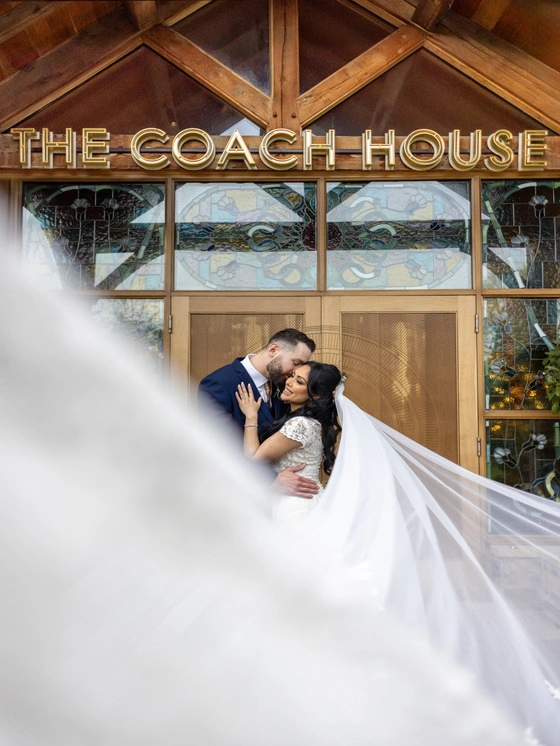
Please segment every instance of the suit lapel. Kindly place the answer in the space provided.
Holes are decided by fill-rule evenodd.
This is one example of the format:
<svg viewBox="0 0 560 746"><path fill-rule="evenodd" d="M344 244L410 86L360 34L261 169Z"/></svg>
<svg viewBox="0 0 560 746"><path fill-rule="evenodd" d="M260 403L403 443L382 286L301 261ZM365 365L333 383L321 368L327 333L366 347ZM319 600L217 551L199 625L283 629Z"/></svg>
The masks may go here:
<svg viewBox="0 0 560 746"><path fill-rule="evenodd" d="M241 363L242 358L237 358L232 364L235 371L239 377L239 382L251 387L256 400L260 397L260 393L254 383L250 375ZM258 417L260 425L271 423L277 418L276 409L271 410L267 404L263 401L260 408ZM273 400L273 407L276 403L275 397Z"/></svg>

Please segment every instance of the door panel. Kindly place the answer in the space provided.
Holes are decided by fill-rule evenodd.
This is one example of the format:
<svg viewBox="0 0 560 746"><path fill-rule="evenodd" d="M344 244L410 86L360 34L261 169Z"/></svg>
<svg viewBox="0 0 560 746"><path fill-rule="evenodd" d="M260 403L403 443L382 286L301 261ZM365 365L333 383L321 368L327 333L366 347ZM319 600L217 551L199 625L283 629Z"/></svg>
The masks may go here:
<svg viewBox="0 0 560 746"><path fill-rule="evenodd" d="M320 297L200 297L176 296L172 300L173 332L171 336L171 363L174 376L182 380L190 378L195 385L208 373L240 356L262 349L268 340L275 332L288 327L294 327L302 330L315 340L320 349Z"/></svg>
<svg viewBox="0 0 560 746"><path fill-rule="evenodd" d="M353 297L324 298L323 317L323 339L330 346L322 348L324 357L342 368L347 375L346 394L359 406L392 427L443 456L478 472L477 438L476 351L474 327L474 299L466 297L409 298L401 297Z"/></svg>

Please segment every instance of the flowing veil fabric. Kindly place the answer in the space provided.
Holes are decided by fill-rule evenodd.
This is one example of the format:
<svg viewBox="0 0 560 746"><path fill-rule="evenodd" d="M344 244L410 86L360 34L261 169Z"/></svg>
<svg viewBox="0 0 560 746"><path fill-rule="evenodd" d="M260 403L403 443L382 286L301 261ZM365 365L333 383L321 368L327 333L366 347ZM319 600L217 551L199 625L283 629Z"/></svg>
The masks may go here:
<svg viewBox="0 0 560 746"><path fill-rule="evenodd" d="M188 413L182 393L167 394L139 368L138 362L93 329L76 307L32 286L6 261L0 279L0 507L0 588L2 603L0 618L0 744L8 746L326 746L520 746L523 736L477 689L470 675L429 648L424 639L382 611L360 589L347 593L351 580L313 539L303 542L271 520L269 487L260 482L260 473L238 458L238 450L208 418Z"/></svg>
<svg viewBox="0 0 560 746"><path fill-rule="evenodd" d="M428 636L436 648L474 673L481 689L537 742L551 746L560 742L560 505L476 475L435 454L366 414L344 396L342 384L337 391L336 401L343 429L336 463L322 502L309 514L304 526L311 534L320 534L331 550L363 584L364 590L409 626Z"/></svg>

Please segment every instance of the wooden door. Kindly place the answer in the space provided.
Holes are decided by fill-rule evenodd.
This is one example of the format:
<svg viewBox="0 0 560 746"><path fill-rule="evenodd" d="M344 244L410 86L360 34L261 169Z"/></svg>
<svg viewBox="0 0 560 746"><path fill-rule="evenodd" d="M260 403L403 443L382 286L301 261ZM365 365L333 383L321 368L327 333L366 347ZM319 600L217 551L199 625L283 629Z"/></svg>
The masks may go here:
<svg viewBox="0 0 560 746"><path fill-rule="evenodd" d="M428 298L397 296L353 296L324 297L322 317L322 354L324 360L338 365L347 374L346 393L360 407L392 427L432 450L478 473L478 433L476 382L475 299L467 296L441 296Z"/></svg>
<svg viewBox="0 0 560 746"><path fill-rule="evenodd" d="M273 334L281 329L291 327L302 330L317 342L319 348L321 301L319 297L289 296L216 297L208 296L174 296L171 302L172 327L171 342L171 369L174 377L183 381L189 379L196 386L205 375L240 356L262 349Z"/></svg>

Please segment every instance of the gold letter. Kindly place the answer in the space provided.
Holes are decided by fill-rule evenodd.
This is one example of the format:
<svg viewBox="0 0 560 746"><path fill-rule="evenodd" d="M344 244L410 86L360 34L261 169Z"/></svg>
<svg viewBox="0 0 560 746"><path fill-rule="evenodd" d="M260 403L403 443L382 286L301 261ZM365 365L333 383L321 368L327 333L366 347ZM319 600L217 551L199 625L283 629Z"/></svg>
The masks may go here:
<svg viewBox="0 0 560 746"><path fill-rule="evenodd" d="M534 156L544 155L547 149L547 145L545 139L548 134L548 130L527 130L519 134L518 159L518 166L519 170L542 170L546 168L548 162L544 159L538 159L532 160Z"/></svg>
<svg viewBox="0 0 560 746"><path fill-rule="evenodd" d="M512 132L502 129L493 133L488 137L487 144L490 151L496 155L484 158L484 164L489 170L497 172L505 170L511 166L514 158L514 153L509 144L513 138Z"/></svg>
<svg viewBox="0 0 560 746"><path fill-rule="evenodd" d="M461 157L460 144L460 130L456 129L449 134L449 149L448 156L451 167L459 171L467 171L475 167L480 159L482 148L482 131L478 129L470 133L470 147L469 158L466 160Z"/></svg>
<svg viewBox="0 0 560 746"><path fill-rule="evenodd" d="M362 169L367 170L371 170L372 166L372 157L373 153L380 156L385 155L385 170L393 170L395 167L395 131L391 128L385 135L385 144L372 144L372 131L368 129L362 135Z"/></svg>
<svg viewBox="0 0 560 746"><path fill-rule="evenodd" d="M38 139L40 138L39 132L32 128L11 128L10 131L14 138L19 137L19 156L20 164L25 168L31 168L31 140Z"/></svg>
<svg viewBox="0 0 560 746"><path fill-rule="evenodd" d="M244 160L248 169L257 169L255 161L242 137L237 129L234 129L218 161L215 169L225 169L231 158Z"/></svg>
<svg viewBox="0 0 560 746"><path fill-rule="evenodd" d="M157 170L162 169L170 165L169 159L163 155L153 159L148 159L142 156L139 149L148 141L155 140L165 143L169 139L167 134L162 130L158 128L145 128L136 133L131 140L131 156L136 163L143 168L151 170Z"/></svg>
<svg viewBox="0 0 560 746"><path fill-rule="evenodd" d="M103 168L109 168L110 164L107 158L102 156L101 157L94 155L94 153L105 154L109 154L109 145L110 135L105 128L84 128L82 131L82 162L83 166Z"/></svg>
<svg viewBox="0 0 560 746"><path fill-rule="evenodd" d="M335 129L329 129L326 136L326 142L323 144L312 144L312 130L306 128L303 133L303 156L304 154L303 166L304 170L308 170L312 169L312 158L314 152L325 153L327 156L326 169L331 171L335 166Z"/></svg>
<svg viewBox="0 0 560 746"><path fill-rule="evenodd" d="M293 144L296 139L296 135L292 130L282 128L272 130L264 136L259 147L259 152L262 162L270 168L277 170L287 170L297 165L298 157L294 154L286 158L278 158L273 156L269 151L269 145L280 140Z"/></svg>
<svg viewBox="0 0 560 746"><path fill-rule="evenodd" d="M439 164L444 154L445 148L444 140L439 134L432 130L428 129L419 129L409 134L403 141L400 148L399 153L401 159L406 166L415 170L428 170L433 168ZM411 151L411 146L418 141L427 142L432 148L434 152L432 156L428 158L420 158L414 155Z"/></svg>
<svg viewBox="0 0 560 746"><path fill-rule="evenodd" d="M212 162L215 156L215 144L207 133L201 129L193 128L181 130L173 139L172 149L173 156L178 165L190 170L196 170L204 168ZM193 140L201 142L207 147L205 152L201 157L193 159L186 158L182 153L182 146L187 142Z"/></svg>
<svg viewBox="0 0 560 746"><path fill-rule="evenodd" d="M42 164L51 168L53 167L53 157L56 151L60 151L65 153L65 163L68 168L76 168L76 136L71 128L66 128L66 139L59 141L52 140L53 133L49 132L48 128L42 128Z"/></svg>

